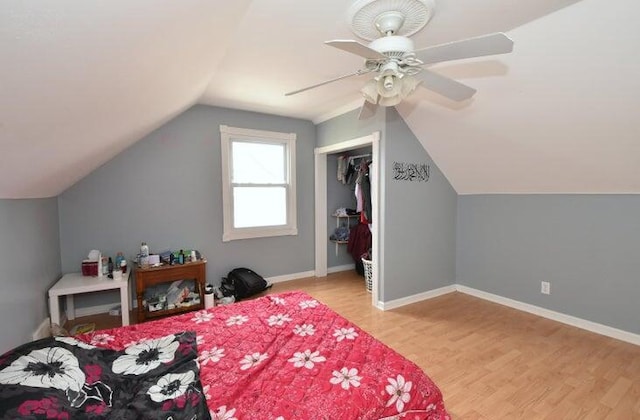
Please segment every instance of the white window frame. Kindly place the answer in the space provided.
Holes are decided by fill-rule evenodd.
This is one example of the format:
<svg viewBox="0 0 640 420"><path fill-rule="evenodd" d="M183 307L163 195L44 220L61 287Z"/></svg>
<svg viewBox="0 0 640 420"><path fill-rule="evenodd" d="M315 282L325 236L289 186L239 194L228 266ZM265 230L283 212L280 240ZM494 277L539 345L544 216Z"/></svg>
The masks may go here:
<svg viewBox="0 0 640 420"><path fill-rule="evenodd" d="M223 242L241 239L293 235L298 235L296 207L296 134L239 128L222 125L220 126L221 140L222 180L223 204ZM231 147L234 140L245 142L252 142L270 144L282 144L286 146L287 153L286 165L288 182L284 184L287 194L287 221L286 225L239 228L234 228L233 217L234 213L233 184L231 179L232 169L232 151ZM238 184L236 185L249 186L253 185L261 186L274 184Z"/></svg>

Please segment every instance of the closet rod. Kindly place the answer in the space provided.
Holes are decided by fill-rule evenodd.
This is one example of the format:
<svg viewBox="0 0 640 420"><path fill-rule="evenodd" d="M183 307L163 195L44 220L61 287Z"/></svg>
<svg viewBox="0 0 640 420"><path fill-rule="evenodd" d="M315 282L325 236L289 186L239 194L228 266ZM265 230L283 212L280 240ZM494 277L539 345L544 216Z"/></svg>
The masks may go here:
<svg viewBox="0 0 640 420"><path fill-rule="evenodd" d="M361 154L363 155L349 156L349 159L355 159L364 157L368 157L372 155L370 154Z"/></svg>

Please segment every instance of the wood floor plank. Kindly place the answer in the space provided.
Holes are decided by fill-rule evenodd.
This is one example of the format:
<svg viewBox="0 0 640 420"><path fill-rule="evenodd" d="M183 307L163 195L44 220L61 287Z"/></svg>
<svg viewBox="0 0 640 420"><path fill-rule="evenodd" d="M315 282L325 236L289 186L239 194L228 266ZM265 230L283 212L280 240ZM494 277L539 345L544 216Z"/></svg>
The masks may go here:
<svg viewBox="0 0 640 420"><path fill-rule="evenodd" d="M624 397L627 392L632 385L632 381L628 379L623 377L619 377L612 386L611 386L600 400L600 404L601 403L606 406L611 408L615 408Z"/></svg>
<svg viewBox="0 0 640 420"><path fill-rule="evenodd" d="M640 420L640 347L592 333L457 292L392 310L383 312L371 307L371 295L365 291L363 278L352 272L334 273L325 278L311 278L276 284L265 295L290 290L304 290L421 367L442 390L447 408L455 419L487 420L514 419L577 419ZM119 326L119 317L101 316L80 318L74 322L95 322L99 329Z"/></svg>

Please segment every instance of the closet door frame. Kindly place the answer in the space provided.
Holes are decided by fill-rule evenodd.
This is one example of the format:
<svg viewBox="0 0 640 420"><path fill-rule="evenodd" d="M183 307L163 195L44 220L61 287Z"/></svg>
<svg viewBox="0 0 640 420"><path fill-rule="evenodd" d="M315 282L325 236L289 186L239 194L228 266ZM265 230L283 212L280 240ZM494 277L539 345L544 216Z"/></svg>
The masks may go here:
<svg viewBox="0 0 640 420"><path fill-rule="evenodd" d="M372 257L375 262L372 267L372 305L382 310L382 304L379 299L380 289L384 285L383 272L382 268L384 264L383 239L380 227L384 225L384 212L380 206L383 189L381 173L383 166L380 157L380 132L376 131L369 135L314 149L315 193L315 277L326 277L328 271L327 260L327 159L329 154L360 148L364 146L371 146L373 163L370 175L373 181L373 187L371 192L372 206Z"/></svg>

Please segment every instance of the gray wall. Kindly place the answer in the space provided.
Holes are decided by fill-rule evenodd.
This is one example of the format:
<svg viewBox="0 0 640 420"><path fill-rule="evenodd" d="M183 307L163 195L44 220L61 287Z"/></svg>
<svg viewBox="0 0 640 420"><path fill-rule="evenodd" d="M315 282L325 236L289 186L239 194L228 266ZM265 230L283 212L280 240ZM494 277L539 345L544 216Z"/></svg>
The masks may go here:
<svg viewBox="0 0 640 420"><path fill-rule="evenodd" d="M421 144L394 108L388 108L386 120L386 132L383 143L384 163L384 200L385 222L382 228L385 242L384 276L383 301L388 301L424 292L455 283L456 247L455 243L457 194ZM430 164L430 177L428 182L393 180L393 164L399 162L424 164Z"/></svg>
<svg viewBox="0 0 640 420"><path fill-rule="evenodd" d="M45 199L11 200L0 200L0 253L2 260L0 267L0 287L3 291L0 295L0 354L31 339L32 334L48 315L47 291L61 276L57 202L55 198Z"/></svg>
<svg viewBox="0 0 640 420"><path fill-rule="evenodd" d="M344 154L354 156L371 153L371 146L363 148L334 154L327 155L327 223L329 230L328 236L334 231L337 225L337 218L332 216L336 209L342 207L356 209L357 206L354 192L355 188L355 184L344 184L337 180L337 157ZM328 267L333 267L354 264L353 258L347 251L347 244L338 244L328 241L327 247ZM349 219L350 226L358 223L358 219ZM348 219L341 217L340 224L346 224Z"/></svg>
<svg viewBox="0 0 640 420"><path fill-rule="evenodd" d="M640 195L496 195L492 196L461 196L458 201L457 277L460 284L638 334L640 330L640 281ZM543 296L540 292L540 281L551 281L551 294Z"/></svg>
<svg viewBox="0 0 640 420"><path fill-rule="evenodd" d="M62 271L66 272L79 271L81 260L92 249L98 249L111 256L121 249L130 258L138 252L141 241L146 241L153 253L169 249L196 248L208 258L207 281L216 283L234 267L247 266L266 277L314 270L313 149L315 145L315 126L308 121L199 105L192 108L153 132L73 186L59 196ZM222 242L221 157L219 128L221 124L245 128L297 133L297 197L298 235ZM117 293L104 299L104 294L78 299L78 307L117 302Z"/></svg>
<svg viewBox="0 0 640 420"><path fill-rule="evenodd" d="M321 147L331 145L369 135L376 131L380 131L382 137L384 131L386 114L384 108L380 108L373 117L363 120L358 120L358 110L351 111L317 125L317 134L316 147Z"/></svg>

